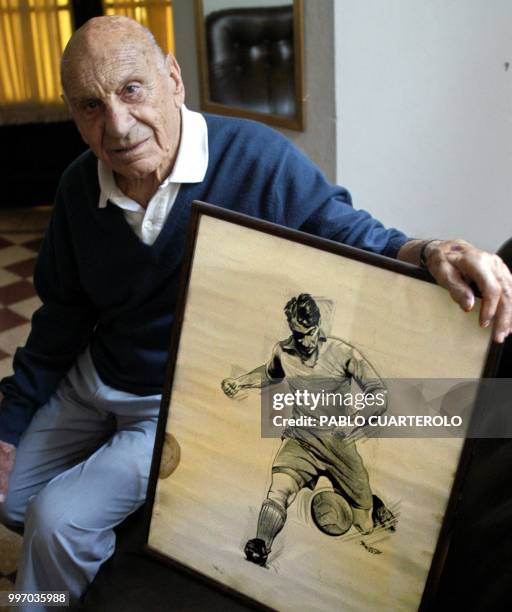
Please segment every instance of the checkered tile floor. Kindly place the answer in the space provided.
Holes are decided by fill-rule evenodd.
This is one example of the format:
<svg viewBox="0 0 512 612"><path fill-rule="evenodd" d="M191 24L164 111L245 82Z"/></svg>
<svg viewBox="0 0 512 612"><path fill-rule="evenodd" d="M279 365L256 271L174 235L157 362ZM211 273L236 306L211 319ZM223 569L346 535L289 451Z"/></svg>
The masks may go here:
<svg viewBox="0 0 512 612"><path fill-rule="evenodd" d="M24 344L30 328L30 318L40 304L32 283L32 276L38 250L42 241L42 234L23 234L19 233L5 234L0 233L0 378L12 372L12 357L17 347Z"/></svg>
<svg viewBox="0 0 512 612"><path fill-rule="evenodd" d="M42 232L35 233L5 232L0 231L0 379L12 372L12 357L17 347L24 344L30 328L30 320L33 313L38 307L40 303L33 286L32 277L38 250L42 241ZM11 591L13 587L21 545L21 537L0 526L0 591ZM0 225L5 227L3 212L0 212Z"/></svg>

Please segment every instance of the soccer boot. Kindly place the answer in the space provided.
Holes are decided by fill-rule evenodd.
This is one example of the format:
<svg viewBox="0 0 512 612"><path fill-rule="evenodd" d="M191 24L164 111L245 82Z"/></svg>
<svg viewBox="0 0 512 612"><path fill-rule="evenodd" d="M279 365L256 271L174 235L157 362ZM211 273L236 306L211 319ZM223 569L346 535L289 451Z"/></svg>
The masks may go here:
<svg viewBox="0 0 512 612"><path fill-rule="evenodd" d="M390 532L395 532L398 519L389 508L387 508L380 498L373 494L373 506L372 517L375 528L381 527Z"/></svg>
<svg viewBox="0 0 512 612"><path fill-rule="evenodd" d="M265 543L261 538L255 538L248 541L245 546L244 550L247 560L261 566L265 566L270 550L267 549Z"/></svg>

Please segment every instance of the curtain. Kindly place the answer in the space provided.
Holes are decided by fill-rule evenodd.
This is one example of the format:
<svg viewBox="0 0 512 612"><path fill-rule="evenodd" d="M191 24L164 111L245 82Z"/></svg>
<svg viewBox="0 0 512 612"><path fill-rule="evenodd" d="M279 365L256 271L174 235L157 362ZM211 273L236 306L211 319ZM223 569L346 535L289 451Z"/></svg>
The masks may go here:
<svg viewBox="0 0 512 612"><path fill-rule="evenodd" d="M149 29L153 34L160 47L166 52L170 52L174 53L174 39L172 9L172 2L169 0L103 0L104 14L109 15L124 15L136 20Z"/></svg>
<svg viewBox="0 0 512 612"><path fill-rule="evenodd" d="M60 97L61 92L59 70L60 56L72 32L70 1L66 0L0 0L0 124L48 121L60 120L69 117L66 108Z"/></svg>
<svg viewBox="0 0 512 612"><path fill-rule="evenodd" d="M69 114L61 98L60 71L60 57L72 33L71 0L0 0L0 124L54 121L69 119ZM170 0L103 0L105 15L122 14L133 18L149 28L164 51L174 51L172 8Z"/></svg>

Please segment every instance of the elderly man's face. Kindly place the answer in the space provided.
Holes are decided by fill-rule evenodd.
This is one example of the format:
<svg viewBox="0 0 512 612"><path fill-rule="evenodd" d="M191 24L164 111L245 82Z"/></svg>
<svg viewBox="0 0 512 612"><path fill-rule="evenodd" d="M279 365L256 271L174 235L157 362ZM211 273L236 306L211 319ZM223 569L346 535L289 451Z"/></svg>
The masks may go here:
<svg viewBox="0 0 512 612"><path fill-rule="evenodd" d="M68 68L65 86L66 97L71 108L74 119L83 138L98 157L102 160L116 173L127 179L143 179L154 173L160 181L171 171L177 151L180 137L180 109L185 95L178 65L171 55L160 62L154 48L142 37L132 36L120 37L118 33L110 39L106 36L90 36L84 40L82 53L75 53Z"/></svg>

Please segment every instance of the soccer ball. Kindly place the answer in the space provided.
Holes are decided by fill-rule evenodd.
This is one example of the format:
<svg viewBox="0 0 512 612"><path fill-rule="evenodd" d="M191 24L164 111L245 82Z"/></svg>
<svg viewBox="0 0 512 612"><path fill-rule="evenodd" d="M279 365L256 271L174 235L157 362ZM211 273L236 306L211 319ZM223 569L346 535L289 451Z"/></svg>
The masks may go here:
<svg viewBox="0 0 512 612"><path fill-rule="evenodd" d="M353 516L351 507L344 497L337 493L331 490L317 491L311 499L311 516L315 525L324 533L330 536L340 536L347 532L353 524Z"/></svg>

